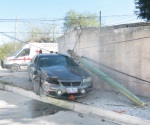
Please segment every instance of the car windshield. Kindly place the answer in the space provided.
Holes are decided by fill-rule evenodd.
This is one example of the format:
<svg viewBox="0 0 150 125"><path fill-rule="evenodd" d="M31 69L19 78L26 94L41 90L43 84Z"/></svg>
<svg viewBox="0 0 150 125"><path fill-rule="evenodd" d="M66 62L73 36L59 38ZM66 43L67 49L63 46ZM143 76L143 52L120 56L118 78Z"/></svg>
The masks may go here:
<svg viewBox="0 0 150 125"><path fill-rule="evenodd" d="M77 65L70 57L59 55L55 56L51 55L53 56L43 56L39 58L38 65L39 67L43 67L56 66L60 65L61 66L77 66Z"/></svg>
<svg viewBox="0 0 150 125"><path fill-rule="evenodd" d="M15 57L19 54L22 49L22 48L18 50L14 53L13 57L14 55Z"/></svg>

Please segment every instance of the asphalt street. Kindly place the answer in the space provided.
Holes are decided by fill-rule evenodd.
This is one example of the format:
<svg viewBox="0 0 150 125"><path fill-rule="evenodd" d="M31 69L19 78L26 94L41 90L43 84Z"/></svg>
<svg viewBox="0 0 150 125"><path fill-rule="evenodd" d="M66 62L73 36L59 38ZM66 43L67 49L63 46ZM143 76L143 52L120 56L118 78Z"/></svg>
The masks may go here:
<svg viewBox="0 0 150 125"><path fill-rule="evenodd" d="M150 119L150 98L146 97L139 97L140 99L148 104L148 106L144 108L135 106L132 102L123 95L117 92L113 91L109 91L97 89L94 89L83 98L75 100L76 102L91 106L96 107L103 109L108 110L119 113L120 114L125 114L129 115L134 116L148 120ZM33 91L33 83L28 80L28 76L27 72L18 72L12 73L8 70L0 70L0 81L2 82L6 82L11 85L26 89L26 90Z"/></svg>
<svg viewBox="0 0 150 125"><path fill-rule="evenodd" d="M87 115L82 114L71 111L66 110L62 108L51 105L46 103L40 102L36 100L33 100L29 98L6 91L0 90L0 125L25 125L23 124L32 125L122 125L118 123L114 123L110 121L97 116Z"/></svg>

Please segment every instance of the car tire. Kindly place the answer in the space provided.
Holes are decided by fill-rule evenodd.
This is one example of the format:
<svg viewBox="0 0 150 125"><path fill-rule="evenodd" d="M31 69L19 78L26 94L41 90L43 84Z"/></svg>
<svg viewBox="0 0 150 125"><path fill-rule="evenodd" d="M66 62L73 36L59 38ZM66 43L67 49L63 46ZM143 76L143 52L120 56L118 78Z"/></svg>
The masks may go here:
<svg viewBox="0 0 150 125"><path fill-rule="evenodd" d="M11 65L10 71L13 72L18 72L20 68L19 69L19 65L15 64L12 64L14 65Z"/></svg>
<svg viewBox="0 0 150 125"><path fill-rule="evenodd" d="M40 95L40 80L41 79L37 78L33 80L34 88L34 90L35 94Z"/></svg>

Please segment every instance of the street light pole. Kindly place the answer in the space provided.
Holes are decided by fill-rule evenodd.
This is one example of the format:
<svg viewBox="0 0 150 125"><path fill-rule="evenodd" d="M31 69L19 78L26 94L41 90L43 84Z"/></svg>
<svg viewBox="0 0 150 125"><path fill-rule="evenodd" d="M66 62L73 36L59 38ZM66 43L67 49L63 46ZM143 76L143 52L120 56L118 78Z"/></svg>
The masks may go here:
<svg viewBox="0 0 150 125"><path fill-rule="evenodd" d="M99 18L100 28L101 26L101 10L99 14Z"/></svg>
<svg viewBox="0 0 150 125"><path fill-rule="evenodd" d="M17 17L16 15L15 26L15 39L18 39L17 38ZM16 40L15 41L15 52L16 50Z"/></svg>

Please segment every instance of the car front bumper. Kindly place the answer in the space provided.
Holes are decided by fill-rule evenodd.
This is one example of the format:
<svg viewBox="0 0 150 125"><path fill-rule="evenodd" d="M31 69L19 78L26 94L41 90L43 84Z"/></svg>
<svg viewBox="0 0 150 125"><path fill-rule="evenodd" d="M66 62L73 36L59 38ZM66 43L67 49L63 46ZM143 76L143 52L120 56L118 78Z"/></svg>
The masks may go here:
<svg viewBox="0 0 150 125"><path fill-rule="evenodd" d="M79 98L85 96L88 92L92 90L92 82L87 82L89 83L85 83L83 84L82 82L80 86L65 86L52 84L48 84L46 85L45 83L45 87L43 84L43 90L46 95L58 98L62 98L69 99L71 95L72 96L74 97L72 98Z"/></svg>
<svg viewBox="0 0 150 125"><path fill-rule="evenodd" d="M4 64L1 60L1 67L4 69L10 69L11 68L11 64Z"/></svg>

